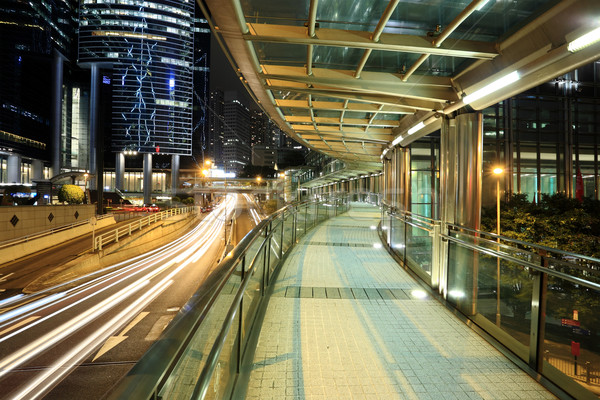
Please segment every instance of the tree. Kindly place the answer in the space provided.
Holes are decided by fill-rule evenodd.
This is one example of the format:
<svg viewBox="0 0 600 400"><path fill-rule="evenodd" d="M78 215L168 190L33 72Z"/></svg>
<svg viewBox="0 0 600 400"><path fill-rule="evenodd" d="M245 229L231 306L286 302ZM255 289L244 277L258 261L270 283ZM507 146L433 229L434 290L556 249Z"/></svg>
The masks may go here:
<svg viewBox="0 0 600 400"><path fill-rule="evenodd" d="M84 196L84 192L79 186L64 184L60 189L58 193L58 198L60 202L65 202L69 204L79 204L83 203Z"/></svg>

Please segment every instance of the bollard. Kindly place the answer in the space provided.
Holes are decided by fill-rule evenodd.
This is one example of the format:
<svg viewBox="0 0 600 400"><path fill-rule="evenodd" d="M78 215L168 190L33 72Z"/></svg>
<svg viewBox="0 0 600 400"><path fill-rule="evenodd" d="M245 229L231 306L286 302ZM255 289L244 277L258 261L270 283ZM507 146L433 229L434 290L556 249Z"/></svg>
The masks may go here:
<svg viewBox="0 0 600 400"><path fill-rule="evenodd" d="M590 361L586 361L585 363L586 369L586 384L590 384L590 373L591 365Z"/></svg>

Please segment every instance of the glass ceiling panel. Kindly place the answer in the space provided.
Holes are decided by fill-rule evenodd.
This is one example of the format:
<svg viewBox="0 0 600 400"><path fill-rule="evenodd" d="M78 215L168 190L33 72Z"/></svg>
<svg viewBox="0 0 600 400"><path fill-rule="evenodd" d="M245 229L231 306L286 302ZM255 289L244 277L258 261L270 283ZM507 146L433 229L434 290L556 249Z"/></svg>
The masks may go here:
<svg viewBox="0 0 600 400"><path fill-rule="evenodd" d="M417 70L416 74L435 76L443 76L447 77L453 75L476 60L456 57L446 57L434 55L430 55L427 59ZM411 64L407 65L407 69L413 65Z"/></svg>
<svg viewBox="0 0 600 400"><path fill-rule="evenodd" d="M302 93L298 93L287 91L275 90L271 91L275 99L288 100L307 100L307 94Z"/></svg>
<svg viewBox="0 0 600 400"><path fill-rule="evenodd" d="M420 54L377 50L373 50L364 68L365 71L375 71L397 73L401 71L403 66L406 66L407 70L420 56Z"/></svg>
<svg viewBox="0 0 600 400"><path fill-rule="evenodd" d="M254 45L260 64L270 64L292 66L305 66L307 61L307 46L282 43L255 42Z"/></svg>
<svg viewBox="0 0 600 400"><path fill-rule="evenodd" d="M241 0L242 9L248 22L261 23L297 25L301 25L308 20L309 8L310 1L293 1L271 0Z"/></svg>
<svg viewBox="0 0 600 400"><path fill-rule="evenodd" d="M363 49L341 47L319 46L314 46L313 59L313 68L319 68L342 69L355 70L364 51Z"/></svg>
<svg viewBox="0 0 600 400"><path fill-rule="evenodd" d="M319 3L317 11L317 20L321 28L342 29L353 30L372 31L377 24L387 5L387 2L380 1L376 2L369 0L331 0Z"/></svg>

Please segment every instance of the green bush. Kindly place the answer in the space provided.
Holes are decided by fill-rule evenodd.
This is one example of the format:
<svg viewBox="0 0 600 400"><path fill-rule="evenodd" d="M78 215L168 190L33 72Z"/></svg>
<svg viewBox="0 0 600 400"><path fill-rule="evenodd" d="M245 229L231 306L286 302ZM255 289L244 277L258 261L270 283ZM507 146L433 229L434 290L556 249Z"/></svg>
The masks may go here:
<svg viewBox="0 0 600 400"><path fill-rule="evenodd" d="M60 189L58 193L58 200L61 202L65 202L69 204L79 204L83 203L84 197L84 191L79 186L64 184Z"/></svg>

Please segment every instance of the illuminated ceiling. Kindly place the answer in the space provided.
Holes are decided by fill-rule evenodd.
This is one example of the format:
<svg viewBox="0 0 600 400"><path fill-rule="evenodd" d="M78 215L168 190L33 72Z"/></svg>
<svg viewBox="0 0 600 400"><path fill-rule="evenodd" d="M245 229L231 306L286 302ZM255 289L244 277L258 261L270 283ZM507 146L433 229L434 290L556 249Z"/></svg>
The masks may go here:
<svg viewBox="0 0 600 400"><path fill-rule="evenodd" d="M374 171L380 168L380 157L385 149L397 144L404 145L439 128L441 115L450 114L466 106L479 110L597 59L600 55L600 45L596 43L575 52L568 50L570 41L600 26L600 1L596 0L402 0L381 1L369 0L198 0L242 81L265 111L295 140L363 171ZM491 93L477 92L507 75L511 79Z"/></svg>

